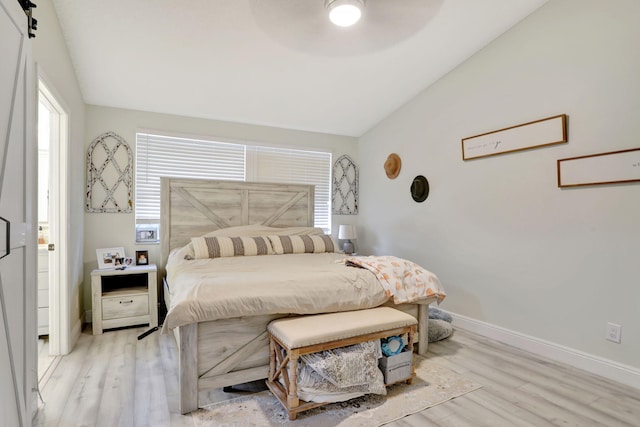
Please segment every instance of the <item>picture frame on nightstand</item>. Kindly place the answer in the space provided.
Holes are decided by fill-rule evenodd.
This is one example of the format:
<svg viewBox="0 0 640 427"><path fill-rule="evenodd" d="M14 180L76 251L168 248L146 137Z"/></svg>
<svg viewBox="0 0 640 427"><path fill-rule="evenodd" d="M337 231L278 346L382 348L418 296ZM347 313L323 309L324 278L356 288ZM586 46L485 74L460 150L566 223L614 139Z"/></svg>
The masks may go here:
<svg viewBox="0 0 640 427"><path fill-rule="evenodd" d="M98 265L98 269L112 269L116 268L116 259L123 259L125 256L124 247L114 247L112 248L104 248L96 249L96 253Z"/></svg>
<svg viewBox="0 0 640 427"><path fill-rule="evenodd" d="M136 265L149 265L149 261L148 252L147 250L139 250L141 251L136 251Z"/></svg>

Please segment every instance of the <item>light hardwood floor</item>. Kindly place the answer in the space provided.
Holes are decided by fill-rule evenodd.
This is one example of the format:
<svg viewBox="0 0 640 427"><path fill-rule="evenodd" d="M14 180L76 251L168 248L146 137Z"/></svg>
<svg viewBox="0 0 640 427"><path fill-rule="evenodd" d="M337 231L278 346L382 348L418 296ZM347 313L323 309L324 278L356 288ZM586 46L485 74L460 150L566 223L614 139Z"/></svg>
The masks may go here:
<svg viewBox="0 0 640 427"><path fill-rule="evenodd" d="M429 345L429 358L441 365L447 367L483 385L481 389L390 424L395 427L418 426L536 426L558 425L585 426L640 426L640 391L527 353L458 329L450 339ZM177 350L172 337L154 333L138 342L137 336L148 328L143 327L108 332L94 337L90 330L83 332L74 352L60 359L55 368L40 385L44 401L34 421L35 426L194 426L191 417L179 415L177 409ZM218 390L200 397L213 401L236 397L263 387L255 384L245 387L246 391L229 393Z"/></svg>
<svg viewBox="0 0 640 427"><path fill-rule="evenodd" d="M54 368L57 363L57 356L49 356L49 340L47 336L43 337L38 337L38 380L42 382L46 375L50 374L51 370Z"/></svg>

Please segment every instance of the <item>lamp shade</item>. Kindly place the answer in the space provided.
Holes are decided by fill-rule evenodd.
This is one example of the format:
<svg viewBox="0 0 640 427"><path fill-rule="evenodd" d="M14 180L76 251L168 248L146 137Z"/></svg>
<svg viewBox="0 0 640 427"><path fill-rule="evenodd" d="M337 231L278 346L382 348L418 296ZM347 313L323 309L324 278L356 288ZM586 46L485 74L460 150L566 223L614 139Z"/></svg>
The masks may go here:
<svg viewBox="0 0 640 427"><path fill-rule="evenodd" d="M344 224L339 226L339 230L338 237L340 239L356 239L357 237L355 225L348 224Z"/></svg>

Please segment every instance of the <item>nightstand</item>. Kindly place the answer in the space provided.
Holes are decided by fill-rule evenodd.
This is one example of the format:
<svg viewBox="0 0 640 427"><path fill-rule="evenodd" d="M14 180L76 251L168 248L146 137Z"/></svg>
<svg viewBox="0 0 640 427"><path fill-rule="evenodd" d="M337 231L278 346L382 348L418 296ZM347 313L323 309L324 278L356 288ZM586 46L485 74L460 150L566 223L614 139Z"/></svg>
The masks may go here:
<svg viewBox="0 0 640 427"><path fill-rule="evenodd" d="M130 266L122 270L106 269L100 270L96 269L91 272L93 335L102 334L104 329L116 328L143 324L147 324L151 327L158 326L157 289L157 268L154 264L143 266Z"/></svg>

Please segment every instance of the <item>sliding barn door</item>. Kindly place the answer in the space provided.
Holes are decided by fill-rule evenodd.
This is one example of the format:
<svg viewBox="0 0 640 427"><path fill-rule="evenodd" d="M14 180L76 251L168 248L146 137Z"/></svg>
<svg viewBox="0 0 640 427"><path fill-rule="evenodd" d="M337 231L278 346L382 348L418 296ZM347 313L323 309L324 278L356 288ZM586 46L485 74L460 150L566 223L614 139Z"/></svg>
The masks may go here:
<svg viewBox="0 0 640 427"><path fill-rule="evenodd" d="M0 218L0 426L31 426L33 402L33 392L37 379L35 356L37 349L35 320L36 254L34 233L35 227L35 146L33 122L35 101L33 69L28 36L26 16L16 0L0 0Z"/></svg>

